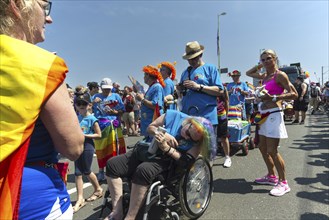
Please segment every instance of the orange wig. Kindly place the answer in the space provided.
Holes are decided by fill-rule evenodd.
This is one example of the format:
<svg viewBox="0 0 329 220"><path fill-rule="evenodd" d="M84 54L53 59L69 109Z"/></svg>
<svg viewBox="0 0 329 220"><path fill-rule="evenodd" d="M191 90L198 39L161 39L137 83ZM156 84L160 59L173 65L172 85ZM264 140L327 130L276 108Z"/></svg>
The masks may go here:
<svg viewBox="0 0 329 220"><path fill-rule="evenodd" d="M165 84L161 74L156 67L149 65L143 67L143 72L151 75L156 77L158 81L162 87L165 87Z"/></svg>
<svg viewBox="0 0 329 220"><path fill-rule="evenodd" d="M171 73L171 79L174 80L176 76L176 70L174 66L175 64L176 66L176 62L175 61L172 65L170 62L163 62L159 64L158 67L161 68L161 66L164 66L170 69Z"/></svg>

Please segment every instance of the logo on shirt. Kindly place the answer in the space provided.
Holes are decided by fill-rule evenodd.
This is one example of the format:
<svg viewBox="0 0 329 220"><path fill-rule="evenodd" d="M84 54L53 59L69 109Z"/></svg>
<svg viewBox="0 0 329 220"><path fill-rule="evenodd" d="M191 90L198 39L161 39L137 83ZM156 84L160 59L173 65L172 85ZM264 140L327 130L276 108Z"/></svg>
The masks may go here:
<svg viewBox="0 0 329 220"><path fill-rule="evenodd" d="M196 73L193 79L196 81L199 79L204 79L204 75L200 73Z"/></svg>

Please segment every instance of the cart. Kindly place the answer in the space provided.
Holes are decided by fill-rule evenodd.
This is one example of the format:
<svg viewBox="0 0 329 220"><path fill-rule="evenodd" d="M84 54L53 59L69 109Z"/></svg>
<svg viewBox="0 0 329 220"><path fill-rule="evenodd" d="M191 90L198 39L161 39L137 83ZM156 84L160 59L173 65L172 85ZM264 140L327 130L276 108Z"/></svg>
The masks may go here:
<svg viewBox="0 0 329 220"><path fill-rule="evenodd" d="M251 132L251 125L252 124L247 121L239 120L229 120L228 123L228 135L230 146L230 147L234 147L238 148L242 150L243 155L248 155L249 151L249 149L253 149L255 148L255 144L253 138L250 136Z"/></svg>

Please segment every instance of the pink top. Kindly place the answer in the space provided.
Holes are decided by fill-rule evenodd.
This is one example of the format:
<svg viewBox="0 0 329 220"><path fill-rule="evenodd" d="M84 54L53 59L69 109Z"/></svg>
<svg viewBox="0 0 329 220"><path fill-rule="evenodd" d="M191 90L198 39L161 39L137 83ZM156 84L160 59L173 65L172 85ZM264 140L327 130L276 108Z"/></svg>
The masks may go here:
<svg viewBox="0 0 329 220"><path fill-rule="evenodd" d="M275 79L277 75L278 70L277 72L276 70L276 72L272 79L268 80L269 81L264 82L265 88L271 96L272 95L278 95L282 94L284 90L285 89L281 87L281 86L276 83Z"/></svg>

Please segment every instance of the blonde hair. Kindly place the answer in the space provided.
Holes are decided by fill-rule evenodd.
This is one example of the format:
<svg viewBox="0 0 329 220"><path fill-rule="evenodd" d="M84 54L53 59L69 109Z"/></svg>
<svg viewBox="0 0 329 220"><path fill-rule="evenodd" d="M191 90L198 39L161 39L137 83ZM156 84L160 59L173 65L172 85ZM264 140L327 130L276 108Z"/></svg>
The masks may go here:
<svg viewBox="0 0 329 220"><path fill-rule="evenodd" d="M261 60L261 56L265 54L268 55L269 55L273 58L275 59L276 63L276 67L278 67L278 59L277 55L275 51L271 49L266 49L268 50L265 50L261 53L260 58Z"/></svg>
<svg viewBox="0 0 329 220"><path fill-rule="evenodd" d="M197 132L197 133L202 134L202 138L197 142L195 144L200 147L201 151L200 153L203 157L204 159L211 160L215 158L217 150L217 144L215 134L213 128L213 126L210 121L202 117L198 117L193 116L186 118L182 123L182 127L189 123L192 123L195 128Z"/></svg>
<svg viewBox="0 0 329 220"><path fill-rule="evenodd" d="M36 18L33 15L33 9L35 4L37 4L36 0L0 0L0 34L4 34L12 37L16 37L16 27L19 23L22 26L25 32L26 38L28 42L32 43L33 35L33 31L35 28L32 21ZM20 15L18 18L14 13L11 4L14 4L18 8Z"/></svg>

